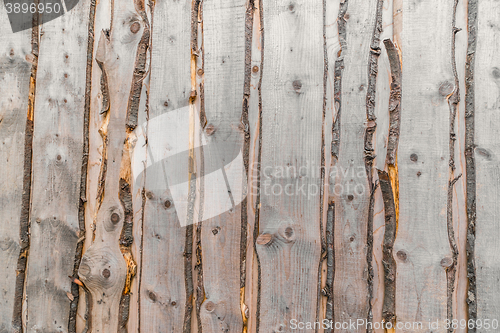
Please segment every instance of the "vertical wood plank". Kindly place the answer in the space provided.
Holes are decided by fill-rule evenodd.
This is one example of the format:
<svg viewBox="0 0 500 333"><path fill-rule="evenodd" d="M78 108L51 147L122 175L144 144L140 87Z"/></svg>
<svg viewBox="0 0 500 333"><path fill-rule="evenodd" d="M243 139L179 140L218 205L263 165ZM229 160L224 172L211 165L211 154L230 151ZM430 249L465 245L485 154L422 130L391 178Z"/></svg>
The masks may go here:
<svg viewBox="0 0 500 333"><path fill-rule="evenodd" d="M264 38L262 71L262 136L260 204L257 249L261 267L260 332L288 330L291 319L313 322L316 318L316 309L318 297L318 266L321 252L320 229L320 196L321 178L320 173L323 118L324 39L323 34L323 3L302 0L289 3L263 0L263 30Z"/></svg>
<svg viewBox="0 0 500 333"><path fill-rule="evenodd" d="M146 50L149 44L149 24L145 14L144 1L129 1L112 2L111 31L101 31L96 54L96 60L101 70L104 98L109 103L105 103L102 111L106 116L100 132L104 142L104 161L101 175L97 200L98 210L96 218L96 227L93 242L83 256L79 271L80 277L91 295L90 332L126 332L129 314L131 282L136 273L136 266L131 250L133 239L132 232L134 221L131 170L131 142L133 138L131 131L136 127L142 84L145 73Z"/></svg>
<svg viewBox="0 0 500 333"><path fill-rule="evenodd" d="M101 81L101 70L96 60L96 55L98 48L99 38L101 30L109 30L111 25L111 0L101 0L96 4L95 11L94 33L96 37L94 39L92 59L92 74L90 95L89 132L88 166L87 173L85 215L85 228L86 232L85 237L83 253L89 248L94 239L95 226L98 209L98 197L100 174L102 165L105 159L103 155L103 140L99 132L107 113L100 112L103 108L104 99ZM80 297L78 306L77 323L77 332L82 332L88 325L88 321L85 319L88 313L87 302L88 300L83 287L80 287ZM106 99L110 96L106 95Z"/></svg>
<svg viewBox="0 0 500 333"><path fill-rule="evenodd" d="M166 331L171 332L182 332L185 321L185 310L187 301L185 287L184 257L186 237L186 228L181 227L176 209L162 168L146 168L145 191L146 199L144 209L142 257L140 295L140 332ZM191 24L191 1L162 0L156 2L154 9L152 43L149 122L146 129L148 141L152 142L161 139L162 124L156 122L160 117L177 112L188 106L191 89L190 58ZM148 164L159 161L152 161L151 150L148 150ZM181 131L187 124L177 124ZM166 186L157 186L158 182Z"/></svg>
<svg viewBox="0 0 500 333"><path fill-rule="evenodd" d="M221 0L203 1L203 5L204 102L207 125L208 144L218 149L207 148L204 152L204 187L205 209L209 208L206 200L219 196L222 188L226 187L225 183L217 184L207 181L214 173L208 174L220 168L226 175L228 184L235 184L237 188L231 188L232 208L228 211L220 211L219 215L203 222L201 237L203 264L203 280L206 300L202 306L201 315L202 331L207 332L231 331L238 332L243 330L242 301L240 297L241 279L241 233L246 230L246 211L242 212L241 198L237 197L243 188L244 174L243 163L237 170L229 170L228 165L233 164L238 168L239 154L242 154L245 130L242 117L245 67L245 52L251 52L251 49L245 50L245 19L247 0L238 0L229 2Z"/></svg>
<svg viewBox="0 0 500 333"><path fill-rule="evenodd" d="M88 24L90 1L81 1L74 9L57 20L50 21L41 26L40 51L37 74L37 85L35 111L39 116L34 118L32 207L30 224L31 242L28 263L26 290L27 306L27 332L42 330L66 332L68 328L71 282L68 277L73 275L75 252L77 241L83 235L79 235L79 225L80 183L82 164L85 90L86 84ZM75 52L75 50L86 50L83 52Z"/></svg>
<svg viewBox="0 0 500 333"><path fill-rule="evenodd" d="M439 321L439 328L434 332L445 332L445 321L447 317L447 292L446 267L452 259L447 226L447 197L449 170L450 114L447 98L455 90L451 55L452 37L453 2L438 3L429 1L403 2L403 28L401 34L403 70L402 75L402 102L400 148L398 159L399 169L399 206L400 210L397 234L394 250L397 267L396 292L396 314L398 322ZM427 332L429 327L404 329L401 332ZM434 29L427 29L431 24Z"/></svg>
<svg viewBox="0 0 500 333"><path fill-rule="evenodd" d="M345 22L340 37L342 52L340 56L343 61L341 96L342 113L340 123L340 142L338 160L335 173L336 179L334 191L335 201L334 247L335 249L334 314L335 321L346 322L350 320L365 319L369 318L370 300L367 254L369 207L371 190L365 165L365 137L367 113L367 91L369 83L369 69L370 47L374 32L377 13L377 1L357 1L349 0L343 6L346 11L342 18Z"/></svg>
<svg viewBox="0 0 500 333"><path fill-rule="evenodd" d="M500 120L499 110L500 106L500 63L498 39L500 35L498 24L500 17L500 2L488 0L489 1L477 1L477 45L474 68L475 92L475 107L474 116L475 128L474 133L475 137L476 185L476 205L477 209L476 222L475 257L476 261L477 313L477 319L497 319L500 312L500 300L498 296L500 292L500 284L498 280L500 273L500 230L499 226L500 208L500 171L499 164L500 150L498 139L500 132L497 125ZM486 327L484 326L476 332L487 332Z"/></svg>
<svg viewBox="0 0 500 333"><path fill-rule="evenodd" d="M13 326L16 305L20 309L22 298L23 285L21 285L21 297L16 300L16 282L18 274L22 274L24 280L24 271L16 273L19 258L22 248L28 245L20 236L20 222L22 216L25 156L25 140L31 139L31 133L25 133L31 130L27 123L27 115L29 118L30 77L32 65L28 60L33 59L31 41L31 29L16 33L11 32L7 15L4 10L0 10L0 46L0 108L0 162L2 166L0 177L0 258L3 268L0 274L0 332L12 332L16 329ZM3 8L3 1L0 6Z"/></svg>

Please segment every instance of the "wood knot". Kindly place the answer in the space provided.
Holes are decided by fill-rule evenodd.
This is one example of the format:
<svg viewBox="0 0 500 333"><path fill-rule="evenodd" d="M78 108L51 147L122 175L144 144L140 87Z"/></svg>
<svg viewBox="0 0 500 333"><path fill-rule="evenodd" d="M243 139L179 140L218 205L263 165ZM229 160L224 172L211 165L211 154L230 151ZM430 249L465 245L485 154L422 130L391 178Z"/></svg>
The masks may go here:
<svg viewBox="0 0 500 333"><path fill-rule="evenodd" d="M110 270L106 268L102 271L102 276L107 279L111 276Z"/></svg>
<svg viewBox="0 0 500 333"><path fill-rule="evenodd" d="M398 257L401 261L406 262L407 258L407 253L405 251L401 250L399 251L398 251L396 255L397 255L397 259Z"/></svg>
<svg viewBox="0 0 500 333"><path fill-rule="evenodd" d="M154 302L156 302L157 301L157 297L155 293L153 291L149 291L148 293L148 297Z"/></svg>
<svg viewBox="0 0 500 333"><path fill-rule="evenodd" d="M296 80L292 82L293 89L297 92L302 88L302 84L300 80Z"/></svg>
<svg viewBox="0 0 500 333"><path fill-rule="evenodd" d="M295 6L295 4L294 3L290 3L288 7L288 10L292 12L294 12Z"/></svg>
<svg viewBox="0 0 500 333"><path fill-rule="evenodd" d="M494 79L500 79L500 69L496 67L495 66L492 70L492 75Z"/></svg>
<svg viewBox="0 0 500 333"><path fill-rule="evenodd" d="M138 22L134 22L130 27L130 31L135 34L140 30L140 23Z"/></svg>
<svg viewBox="0 0 500 333"><path fill-rule="evenodd" d="M253 65L252 71L253 73L257 73L259 70L259 66L255 65L254 67Z"/></svg>
<svg viewBox="0 0 500 333"><path fill-rule="evenodd" d="M272 238L272 235L267 233L262 233L264 234L259 235L257 239L256 238L256 243L260 245L265 245L271 242Z"/></svg>
<svg viewBox="0 0 500 333"><path fill-rule="evenodd" d="M164 205L165 208L167 209L171 207L171 201L169 200L165 200Z"/></svg>
<svg viewBox="0 0 500 333"><path fill-rule="evenodd" d="M200 76L202 76L204 72L203 69L199 68L201 69L198 69L197 74Z"/></svg>
<svg viewBox="0 0 500 333"><path fill-rule="evenodd" d="M120 217L118 213L114 212L116 213L112 213L110 218L112 223L115 224L116 224L120 221Z"/></svg>
<svg viewBox="0 0 500 333"><path fill-rule="evenodd" d="M168 101L165 101L164 104L165 107L168 107L169 104Z"/></svg>
<svg viewBox="0 0 500 333"><path fill-rule="evenodd" d="M213 312L215 308L215 304L213 302L209 301L207 301L205 305L205 308L207 312Z"/></svg>
<svg viewBox="0 0 500 333"><path fill-rule="evenodd" d="M154 196L152 192L150 191L149 190L146 194L146 197L151 200L155 197Z"/></svg>
<svg viewBox="0 0 500 333"><path fill-rule="evenodd" d="M450 268L453 264L453 258L449 257L446 257L442 259L440 263L442 267L446 268Z"/></svg>
<svg viewBox="0 0 500 333"><path fill-rule="evenodd" d="M410 160L413 162L417 162L418 160L418 155L414 153L410 155Z"/></svg>
<svg viewBox="0 0 500 333"><path fill-rule="evenodd" d="M353 201L354 200L354 196L351 194L350 193L347 197L348 202L349 201Z"/></svg>
<svg viewBox="0 0 500 333"><path fill-rule="evenodd" d="M439 88L439 93L443 96L447 96L451 94L454 91L455 87L453 83L449 81L446 81L442 83Z"/></svg>
<svg viewBox="0 0 500 333"><path fill-rule="evenodd" d="M205 129L206 134L209 136L211 135L216 131L214 125L212 124L208 124Z"/></svg>

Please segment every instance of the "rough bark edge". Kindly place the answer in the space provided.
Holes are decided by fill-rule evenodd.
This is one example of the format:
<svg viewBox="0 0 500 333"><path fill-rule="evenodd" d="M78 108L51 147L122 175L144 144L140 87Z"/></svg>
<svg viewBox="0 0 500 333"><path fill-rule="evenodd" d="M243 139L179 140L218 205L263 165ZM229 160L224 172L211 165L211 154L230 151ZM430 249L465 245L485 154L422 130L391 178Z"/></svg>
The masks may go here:
<svg viewBox="0 0 500 333"><path fill-rule="evenodd" d="M475 91L474 70L478 23L477 21L478 9L478 0L468 0L468 44L466 60L466 91L465 100L466 104L465 119L465 147L466 169L466 191L467 223L468 221L466 252L467 258L467 267L468 289L467 293L468 319L477 320L477 301L476 278L475 249L475 242L476 232L475 228L476 222L476 173L475 168L474 145L475 120L474 116L475 112ZM469 333L476 333L476 327L469 329Z"/></svg>
<svg viewBox="0 0 500 333"><path fill-rule="evenodd" d="M456 139L455 126L456 115L458 111L458 104L460 100L459 85L459 80L456 65L456 52L455 48L456 40L456 34L459 30L456 26L456 13L458 4L458 0L454 0L452 15L451 48L451 58L452 70L454 77L454 90L447 98L450 112L449 125L449 177L447 199L447 227L449 244L452 252L451 265L444 258L442 262L446 270L447 282L447 317L451 322L453 319L453 298L454 294L458 259L459 250L456 242L453 221L453 191L454 185L461 175L455 178L454 173L456 168L454 159L455 153L455 143ZM455 330L451 326L447 331L451 333Z"/></svg>
<svg viewBox="0 0 500 333"><path fill-rule="evenodd" d="M334 233L335 211L335 203L331 200L328 205L327 217L326 226L326 251L327 269L327 273L325 287L323 290L323 295L327 297L325 317L328 321L332 321L334 316L334 305L333 284L335 267L334 246ZM332 328L325 329L325 333L332 333Z"/></svg>
<svg viewBox="0 0 500 333"><path fill-rule="evenodd" d="M245 174L248 175L249 169L250 142L251 140L249 118L249 105L251 86L252 60L253 27L254 23L255 0L248 0L245 15L245 61L244 76L243 99L241 123L242 123L244 135L243 150L243 159ZM240 249L240 301L242 320L242 332L245 333L248 331L248 307L245 303L246 285L246 271L247 249L248 225L248 186L247 189L247 195L241 203L241 226Z"/></svg>
<svg viewBox="0 0 500 333"><path fill-rule="evenodd" d="M253 247L257 265L257 273L258 277L257 282L256 322L256 333L260 333L260 310L261 300L262 278L261 265L256 242L259 235L260 223L260 195L261 173L262 151L262 116L263 112L262 101L262 86L264 67L265 36L264 21L263 0L258 0L259 11L261 39L260 38L261 46L261 60L258 87L258 102L259 114L258 118L259 126L258 149L257 166L257 190L255 208L255 218L253 234Z"/></svg>
<svg viewBox="0 0 500 333"><path fill-rule="evenodd" d="M35 97L36 87L36 78L39 50L39 26L38 28L39 15L33 15L31 40L32 53L34 58L31 70L26 124L25 131L24 158L23 189L20 219L20 229L19 233L20 239L20 250L17 264L13 314L12 321L13 331L17 333L23 332L23 324L22 315L23 303L25 296L25 284L26 272L30 243L30 220L31 190L32 178L31 180L32 165L34 118ZM38 4L38 0L34 0L34 4Z"/></svg>
<svg viewBox="0 0 500 333"><path fill-rule="evenodd" d="M127 109L127 126L130 130L134 130L138 124L138 114L143 82L144 78L146 77L148 72L146 69L147 51L149 47L151 34L149 21L146 14L144 0L134 0L136 10L140 15L144 24L144 28L142 36L137 48L136 54L136 58L133 76Z"/></svg>
<svg viewBox="0 0 500 333"><path fill-rule="evenodd" d="M85 237L86 236L85 213L87 198L87 179L89 152L89 125L91 101L92 74L93 62L94 40L95 10L96 12L96 0L91 0L90 6L88 28L87 53L86 76L85 99L84 110L83 133L83 148L80 187L80 195L78 215L79 223L79 238L76 247L72 280L78 279L78 272L82 256ZM71 288L71 292L73 299L70 304L70 309L68 325L68 331L71 333L76 333L76 318L78 310L79 294L80 291L78 283L72 282ZM86 317L89 318L88 305L86 311ZM87 320L86 322L86 330L88 330Z"/></svg>
<svg viewBox="0 0 500 333"><path fill-rule="evenodd" d="M385 323L391 323L394 328L395 324L396 317L395 313L396 303L395 305L396 289L396 275L397 269L396 262L393 256L393 250L396 234L396 212L393 191L388 173L382 170L378 170L378 176L384 204L385 218L385 229L383 245L383 258L382 260L384 272L384 295L382 315Z"/></svg>
<svg viewBox="0 0 500 333"><path fill-rule="evenodd" d="M383 0L378 0L376 9L374 29L370 46L370 51L368 63L368 83L366 99L366 113L367 121L365 130L364 147L364 155L365 167L370 187L370 192L368 216L367 227L367 251L366 255L368 274L367 284L368 294L368 305L367 322L373 322L372 304L373 300L373 279L374 275L373 264L373 226L375 193L377 186L373 179L373 161L376 157L373 145L373 141L376 130L375 102L378 71L378 60L381 53L380 44L380 38L382 30L382 20ZM373 331L368 325L366 332Z"/></svg>
<svg viewBox="0 0 500 333"><path fill-rule="evenodd" d="M400 128L401 118L400 120L401 100L401 92L402 74L400 58L398 50L390 39L386 39L383 41L388 56L391 72L391 81L389 107L390 124L389 125L389 133L387 146L386 165L395 165L396 163L397 150L399 142Z"/></svg>

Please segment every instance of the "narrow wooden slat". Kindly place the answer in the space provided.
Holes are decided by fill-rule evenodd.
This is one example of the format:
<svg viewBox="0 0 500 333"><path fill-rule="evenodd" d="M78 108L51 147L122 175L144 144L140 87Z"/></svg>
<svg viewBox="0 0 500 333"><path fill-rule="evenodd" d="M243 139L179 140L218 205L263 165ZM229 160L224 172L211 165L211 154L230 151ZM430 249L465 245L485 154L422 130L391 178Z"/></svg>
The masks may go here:
<svg viewBox="0 0 500 333"><path fill-rule="evenodd" d="M324 39L323 34L323 3L314 1L302 0L291 2L263 1L263 30L264 38L262 71L262 152L259 225L259 235L256 241L261 270L260 332L285 331L289 330L291 319L315 322L318 297L318 268L321 250L320 233L320 196L321 178L320 173L323 118Z"/></svg>
<svg viewBox="0 0 500 333"><path fill-rule="evenodd" d="M144 218L143 225L143 241L140 295L140 332L164 331L169 332L182 332L185 318L186 298L185 285L184 258L186 234L186 228L181 227L177 214L185 214L185 212L177 212L162 168L153 168L146 170ZM158 0L154 8L151 64L152 64L149 119L150 123L146 129L149 140L156 140L152 129L159 129L155 119L188 106L191 89L190 60L191 20L191 1ZM148 150L148 163L153 163L151 150ZM181 123L177 125L181 133L186 124ZM157 186L158 182L164 186Z"/></svg>
<svg viewBox="0 0 500 333"><path fill-rule="evenodd" d="M338 160L335 172L336 180L334 189L335 205L334 243L335 253L334 302L334 317L336 322L349 322L349 320L365 319L369 317L370 299L367 255L369 207L371 191L365 167L365 136L367 117L367 91L369 83L369 69L370 47L375 27L377 11L377 1L347 1L347 11L342 18L347 21L341 40L343 64L341 93L340 142ZM351 328L348 332L358 332Z"/></svg>
<svg viewBox="0 0 500 333"><path fill-rule="evenodd" d="M240 294L240 270L242 250L240 246L242 230L246 232L246 211L242 212L241 195L245 179L241 156L245 131L242 117L245 67L245 52L252 52L245 49L245 18L247 1L243 0L228 1L220 0L203 2L204 95L205 111L207 122L206 132L208 136L208 145L217 146L217 149L205 149L204 154L204 181L205 213L209 207L208 200L218 197L223 192L227 192L226 183L231 186L230 191L232 209L228 211L220 210L218 215L203 222L201 238L203 265L203 279L206 301L202 304L201 316L202 332L217 332L221 331L238 332L242 331L243 323ZM221 171L225 174L220 183L214 183L211 177ZM213 203L223 208L223 201Z"/></svg>
<svg viewBox="0 0 500 333"><path fill-rule="evenodd" d="M131 246L133 242L132 231L134 221L131 170L131 132L137 125L137 114L143 78L145 74L145 55L149 42L149 25L145 15L143 1L129 1L112 2L112 12L111 30L100 33L96 56L96 60L102 72L103 96L109 103L102 110L106 115L100 132L105 143L103 156L105 160L101 175L97 200L98 211L96 218L96 227L93 242L83 256L79 271L80 277L91 295L90 332L126 332L129 313L131 281L136 274L136 265L131 252Z"/></svg>
<svg viewBox="0 0 500 333"><path fill-rule="evenodd" d="M404 324L409 323L413 327L401 330L403 332L425 332L429 330L428 321L438 321L440 328L433 328L434 332L445 332L445 321L447 317L447 283L446 270L452 257L447 228L447 200L449 169L450 113L447 97L452 94L455 88L451 54L452 36L453 3L449 2L438 3L430 1L403 2L403 28L401 34L403 71L402 76L402 99L400 149L398 154L399 174L399 220L394 252L397 265L396 292L396 311L397 321ZM422 328L414 327L412 323L421 321L425 324Z"/></svg>
<svg viewBox="0 0 500 333"><path fill-rule="evenodd" d="M80 237L78 213L80 201L80 181L82 165L84 112L87 60L86 55L90 1L81 1L74 9L58 19L46 23L41 27L40 50L37 75L37 84L35 112L34 122L31 229L31 239L26 288L27 306L27 331L41 330L63 332L68 330L71 281L68 277L73 275L75 252L77 242Z"/></svg>
<svg viewBox="0 0 500 333"><path fill-rule="evenodd" d="M475 81L475 113L474 117L475 127L474 131L476 148L475 149L476 173L476 207L477 207L475 248L477 297L475 301L477 305L477 320L497 319L500 312L500 284L498 280L500 273L500 230L499 226L500 210L500 170L499 166L500 150L498 139L500 132L497 125L500 120L499 107L500 64L498 39L500 35L498 24L500 17L500 4L496 1L477 1L477 44L474 75ZM488 327L484 326L476 332L485 332Z"/></svg>
<svg viewBox="0 0 500 333"><path fill-rule="evenodd" d="M28 60L32 59L31 34L31 29L16 33L12 33L6 12L0 9L0 46L0 108L0 159L2 166L2 171L0 175L0 261L4 268L0 274L0 332L14 332L13 322L16 303L19 310L22 300L22 284L20 298L15 299L17 274L21 274L24 280L24 271L16 273L19 258L22 246L26 248L28 244L23 244L20 234L20 224L22 212L25 156L25 140L31 137L31 133L25 134L31 129L27 125L27 121L30 92L30 77L32 65Z"/></svg>
<svg viewBox="0 0 500 333"><path fill-rule="evenodd" d="M101 71L95 57L98 49L99 38L101 30L109 30L111 25L111 0L101 0L96 4L95 13L94 33L97 38L94 38L92 61L92 71L89 122L89 139L87 179L87 188L85 210L85 224L86 230L83 253L85 253L88 247L93 243L96 218L98 210L98 204L99 176L102 164L105 159L103 156L103 142L102 137L99 133L103 120L107 115L101 113L103 101L103 95L101 87ZM89 323L85 319L87 312L88 314L87 301L84 288L80 287L80 297L78 306L77 323L77 332L82 332Z"/></svg>

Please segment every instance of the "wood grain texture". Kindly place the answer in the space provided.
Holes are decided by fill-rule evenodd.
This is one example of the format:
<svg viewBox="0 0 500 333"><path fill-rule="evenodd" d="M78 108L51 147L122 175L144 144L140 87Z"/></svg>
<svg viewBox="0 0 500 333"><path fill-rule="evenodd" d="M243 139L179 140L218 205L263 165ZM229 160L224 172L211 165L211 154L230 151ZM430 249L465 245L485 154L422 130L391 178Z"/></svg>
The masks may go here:
<svg viewBox="0 0 500 333"><path fill-rule="evenodd" d="M184 262L186 235L186 228L181 227L168 185L159 189L156 183L164 181L163 169L157 168L146 171L145 190L146 199L144 209L142 258L140 296L140 331L145 332L167 331L172 332L182 332L185 316L186 300ZM150 100L149 118L153 124L154 118L185 107L189 104L191 85L190 65L191 1L185 0L180 1L164 0L157 2L154 8L151 63L153 67L150 84ZM147 133L153 139L151 127ZM148 160L152 159L148 154ZM171 205L165 205L169 201Z"/></svg>
<svg viewBox="0 0 500 333"><path fill-rule="evenodd" d="M103 82L109 86L109 107L103 111L107 113L101 132L105 143L104 150L106 170L101 179L102 194L97 198L99 207L96 218L95 239L83 256L79 271L80 278L91 294L91 319L90 332L126 331L126 318L128 318L128 301L131 280L135 274L135 263L129 249L132 241L129 230L133 222L133 214L131 190L130 138L127 134L133 119L131 113L133 102L129 99L138 97L134 88L136 77L142 66L137 51L146 35L148 40L149 27L143 16L143 2L130 0L112 3L112 15L111 30L101 32L96 54L96 59L105 78Z"/></svg>
<svg viewBox="0 0 500 333"><path fill-rule="evenodd" d="M449 143L450 138L448 96L455 90L451 56L453 3L421 2L403 2L402 59L402 99L400 149L398 154L399 174L399 215L398 228L394 251L397 267L396 292L396 314L398 322L431 321L439 321L441 327L434 332L446 332L444 324L447 311L447 296L446 265L452 255L448 239L446 222L448 177ZM427 332L429 327L415 328L401 332ZM426 28L432 24L433 30Z"/></svg>
<svg viewBox="0 0 500 333"><path fill-rule="evenodd" d="M76 245L80 236L78 214L80 199L80 175L82 166L84 105L86 78L86 52L75 52L75 50L86 50L87 44L90 1L81 1L73 10L59 19L44 24L41 28L40 49L37 76L36 100L34 125L31 224L31 241L26 284L27 309L26 330L30 332L66 332L68 328L71 282L68 276L73 276L73 271Z"/></svg>
<svg viewBox="0 0 500 333"><path fill-rule="evenodd" d="M20 233L21 210L23 198L23 181L25 157L23 153L25 149L25 139L26 135L30 85L30 77L32 65L28 60L32 59L31 34L31 29L26 30L15 34L11 32L6 12L1 9L0 14L0 30L4 32L0 36L0 100L0 162L2 166L0 178L0 261L4 267L0 275L0 333L14 332L13 322L16 303L20 306L22 298L15 300L16 288L16 276L25 272L16 272L22 245ZM0 7L4 7L1 2Z"/></svg>
<svg viewBox="0 0 500 333"><path fill-rule="evenodd" d="M321 149L322 139L324 58L323 17L323 3L302 0L291 3L263 1L263 27L264 38L262 71L262 152L259 224L259 235L256 241L261 271L260 332L280 331L287 329L292 318L301 321L315 321L318 295L318 267L321 253L320 226Z"/></svg>
<svg viewBox="0 0 500 333"><path fill-rule="evenodd" d="M92 59L92 72L89 123L89 142L87 178L87 188L85 210L85 222L86 230L83 253L85 253L88 248L93 242L96 223L96 218L99 205L98 197L100 174L102 164L105 159L103 156L103 140L99 132L106 114L102 114L104 96L101 87L101 70L96 60L96 55L98 48L99 38L101 30L109 30L111 26L111 0L101 0L96 4L95 15L94 32L97 36L94 39ZM87 304L87 299L84 288L80 286L80 295L78 307L77 322L77 332L82 332L88 324L85 318L88 311Z"/></svg>
<svg viewBox="0 0 500 333"><path fill-rule="evenodd" d="M205 181L210 170L215 170L214 163L218 163L226 169L243 148L244 130L242 123L242 115L245 67L245 17L247 0L238 0L229 2L221 0L212 0L203 2L203 41L204 63L204 101L207 124L208 136L208 144L218 146L217 151L207 149L204 153ZM201 313L202 332L240 332L244 328L240 301L240 249L243 215L241 201L234 197L234 208L203 222L201 237L205 298ZM205 182L204 193L205 198L215 197L219 195L221 185ZM234 179L243 179L244 169L236 170L239 175ZM240 189L232 188L231 192L237 195ZM244 184L240 181L236 186L242 188ZM227 177L232 177L228 171Z"/></svg>
<svg viewBox="0 0 500 333"><path fill-rule="evenodd" d="M500 207L499 203L500 175L499 161L500 151L498 143L499 130L497 125L499 120L500 96L500 63L498 39L500 35L498 28L498 24L500 16L500 4L496 1L478 1L478 17L477 44L475 67L475 151L477 192L476 197L476 204L477 210L476 225L475 256L476 260L477 314L477 319L497 319L500 312L500 300L497 296L500 292L500 284L498 280L500 273L499 257L500 249L500 236L499 227ZM486 332L485 327L476 332Z"/></svg>
<svg viewBox="0 0 500 333"><path fill-rule="evenodd" d="M367 89L369 82L369 65L370 47L375 27L377 1L356 1L348 0L347 11L342 18L347 21L345 28L345 35L341 37L341 56L344 62L344 68L342 72L341 102L342 106L339 153L335 174L336 178L334 191L335 201L334 247L335 251L334 314L335 321L341 322L368 318L370 305L368 284L367 237L370 194L371 190L364 160L365 125L367 117Z"/></svg>

